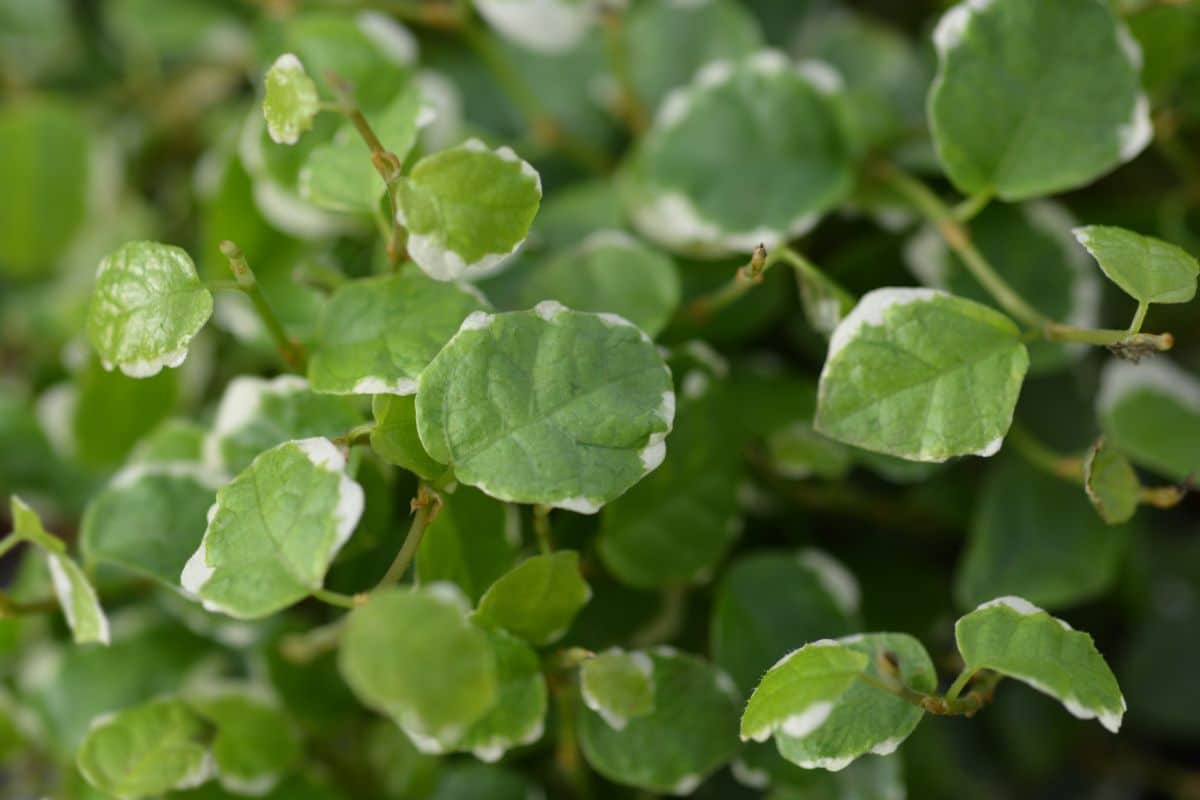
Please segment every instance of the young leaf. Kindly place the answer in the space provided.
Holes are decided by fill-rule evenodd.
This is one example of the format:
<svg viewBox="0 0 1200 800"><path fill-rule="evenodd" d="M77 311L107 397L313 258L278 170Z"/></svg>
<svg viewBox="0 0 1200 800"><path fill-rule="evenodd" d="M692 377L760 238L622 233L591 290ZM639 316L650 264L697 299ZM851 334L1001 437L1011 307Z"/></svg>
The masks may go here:
<svg viewBox="0 0 1200 800"><path fill-rule="evenodd" d="M592 514L660 465L667 449L664 440L674 419L674 397L670 373L649 337L618 316L574 312L548 300L530 311L491 315L475 312L420 375L416 404L418 432L427 452L434 460L451 465L458 480L504 501L545 504Z"/></svg>
<svg viewBox="0 0 1200 800"><path fill-rule="evenodd" d="M373 397L372 406L375 425L371 432L371 446L380 459L408 470L425 480L434 480L446 472L446 467L429 457L419 439L416 423L415 395L404 395L378 394Z"/></svg>
<svg viewBox="0 0 1200 800"><path fill-rule="evenodd" d="M539 174L508 147L492 150L475 138L463 144L420 160L398 187L398 219L408 232L407 248L412 259L431 277L437 280L477 279L496 271L524 240L540 204L542 189Z"/></svg>
<svg viewBox="0 0 1200 800"><path fill-rule="evenodd" d="M764 741L779 730L793 737L803 737L820 728L830 716L839 700L866 669L870 660L865 653L831 640L827 639L809 643L783 657L765 673L749 700L741 718L740 733L742 740Z"/></svg>
<svg viewBox="0 0 1200 800"><path fill-rule="evenodd" d="M1200 470L1200 453L1194 445L1200 438L1200 379L1169 361L1162 355L1150 361L1137 364L1116 360L1110 361L1103 371L1096 401L1097 415L1108 443L1142 466L1181 481Z"/></svg>
<svg viewBox="0 0 1200 800"><path fill-rule="evenodd" d="M361 279L343 284L324 307L317 333L317 343L309 362L308 377L315 392L339 394L414 394L419 374L458 329L469 313L491 309L485 299L469 285L432 280L421 274L409 271L398 274Z"/></svg>
<svg viewBox="0 0 1200 800"><path fill-rule="evenodd" d="M1085 492L1101 519L1111 525L1127 522L1136 513L1141 488L1141 484L1129 460L1120 452L1106 445L1102 437L1090 450L1083 464Z"/></svg>
<svg viewBox="0 0 1200 800"><path fill-rule="evenodd" d="M1074 231L1076 238L1092 255L1109 278L1134 299L1146 303L1187 303L1195 297L1200 263L1182 248L1161 240L1116 227L1094 225L1078 228Z"/></svg>
<svg viewBox="0 0 1200 800"><path fill-rule="evenodd" d="M279 56L266 73L264 89L263 112L270 138L278 144L295 145L302 133L312 128L313 121L319 110L319 99L316 86L305 70L300 60L295 54L287 53Z"/></svg>
<svg viewBox="0 0 1200 800"><path fill-rule="evenodd" d="M1152 137L1148 103L1140 88L1140 50L1108 4L1088 0L983 2L964 0L944 15L933 35L939 58L939 71L928 98L929 117L940 159L955 186L969 195L993 193L1008 202L1056 193L1088 183L1141 153Z"/></svg>
<svg viewBox="0 0 1200 800"><path fill-rule="evenodd" d="M346 475L343 454L325 438L310 438L283 443L259 455L250 466L217 493L200 546L184 566L180 579L184 591L202 601L206 609L245 619L262 617L289 606L321 588L329 565L356 526L363 509L363 489Z"/></svg>
<svg viewBox="0 0 1200 800"><path fill-rule="evenodd" d="M676 90L664 100L649 131L640 142L627 175L626 198L634 224L644 236L675 251L700 255L749 253L760 243L771 249L809 230L822 214L844 198L852 186L851 162L833 98L841 83L836 74L822 63L793 64L781 52L765 51L735 62L716 61L701 69L690 86Z"/></svg>
<svg viewBox="0 0 1200 800"><path fill-rule="evenodd" d="M457 745L457 749L470 751L478 758L487 762L496 762L510 749L535 742L542 737L547 707L547 688L536 653L521 640L501 630L484 626L495 658L497 681L497 698L494 706L486 715L471 725Z"/></svg>
<svg viewBox="0 0 1200 800"><path fill-rule="evenodd" d="M591 598L591 590L580 574L578 552L561 551L553 554L534 556L522 562L497 580L484 594L480 601L476 614L479 619L495 625L540 647L550 644L563 636L577 613Z"/></svg>
<svg viewBox="0 0 1200 800"><path fill-rule="evenodd" d="M515 508L506 506L469 487L460 487L456 492L443 496L442 508L427 529L416 557L416 572L420 585L446 580L459 587L472 603L476 604L485 591L514 564L521 543L520 518Z"/></svg>
<svg viewBox="0 0 1200 800"><path fill-rule="evenodd" d="M639 651L629 652L614 648L586 660L580 668L580 684L581 698L587 707L601 716L610 727L619 731L625 727L630 719L646 716L654 711L654 662L648 654Z"/></svg>
<svg viewBox="0 0 1200 800"><path fill-rule="evenodd" d="M1006 317L977 303L930 290L887 288L868 293L834 331L821 375L816 430L851 445L916 461L940 461L967 454L990 456L997 451L1010 425L1015 404L1028 363L1028 354L1016 326Z"/></svg>
<svg viewBox="0 0 1200 800"><path fill-rule="evenodd" d="M393 718L422 752L440 753L453 749L468 730L495 707L502 691L496 656L489 636L467 620L467 603L459 591L449 584L437 584L415 589L394 589L377 594L350 614L339 654L340 672L362 703Z"/></svg>
<svg viewBox="0 0 1200 800"><path fill-rule="evenodd" d="M727 676L698 658L663 647L649 653L653 663L654 709L649 714L629 719L620 731L591 709L582 709L579 724L580 745L587 762L600 774L616 783L658 793L685 795L694 791L707 776L730 760L737 751L736 729L739 699Z"/></svg>
<svg viewBox="0 0 1200 800"><path fill-rule="evenodd" d="M826 720L815 730L803 736L793 736L784 728L776 733L775 740L781 755L787 760L804 768L821 768L833 771L841 770L861 756L870 753L889 756L909 736L923 717L924 712L907 701L860 681L854 681L840 697ZM905 634L874 633L844 637L838 644L867 656L866 673L882 680L879 658L893 658L899 665L899 677L905 686L920 692L931 693L937 691L937 674L928 654L919 641Z"/></svg>
<svg viewBox="0 0 1200 800"><path fill-rule="evenodd" d="M96 286L88 309L87 334L107 371L117 367L129 377L147 377L157 374L163 366L178 367L186 357L188 344L210 318L214 300L198 277L194 264L186 252L178 247L148 241L128 242L103 259L96 274Z"/></svg>
<svg viewBox="0 0 1200 800"><path fill-rule="evenodd" d="M482 17L506 39L534 51L551 54L570 50L583 38L594 21L599 9L594 0L474 0L474 6Z"/></svg>
<svg viewBox="0 0 1200 800"><path fill-rule="evenodd" d="M160 796L169 790L190 788L209 779L211 769L207 744L207 725L178 699L161 699L125 709L111 716L95 719L75 761L81 773L96 788L123 800Z"/></svg>
<svg viewBox="0 0 1200 800"><path fill-rule="evenodd" d="M299 734L289 717L272 703L245 689L222 688L210 694L189 698L188 703L194 711L215 727L211 750L221 785L234 794L262 795L271 791L287 771L297 765L303 755Z"/></svg>
<svg viewBox="0 0 1200 800"><path fill-rule="evenodd" d="M1117 733L1127 706L1114 676L1088 634L1074 630L1066 623L1018 597L1009 596L986 602L958 620L955 626L956 639L967 670L989 669L1022 682L1062 703L1071 714L1081 719L1096 719L1111 732Z"/></svg>

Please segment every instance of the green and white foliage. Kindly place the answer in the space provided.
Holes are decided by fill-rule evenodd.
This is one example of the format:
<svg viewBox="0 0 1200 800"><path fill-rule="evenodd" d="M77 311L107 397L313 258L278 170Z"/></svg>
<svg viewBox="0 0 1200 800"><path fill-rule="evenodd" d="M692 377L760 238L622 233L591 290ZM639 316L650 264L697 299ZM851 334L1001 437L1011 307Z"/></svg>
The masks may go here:
<svg viewBox="0 0 1200 800"><path fill-rule="evenodd" d="M968 195L993 194L1008 202L1052 194L1085 185L1139 154L1152 139L1149 105L1140 85L1141 52L1138 46L1108 4L1082 0L1045 3L1040 0L963 0L944 15L933 34L939 58L939 71L929 95L929 119L940 159L954 185Z"/></svg>
<svg viewBox="0 0 1200 800"><path fill-rule="evenodd" d="M398 219L408 232L407 248L411 259L435 280L477 279L497 271L525 240L543 194L540 175L508 146L492 150L475 138L463 144L421 159L398 185Z"/></svg>
<svg viewBox="0 0 1200 800"><path fill-rule="evenodd" d="M1131 297L1142 303L1185 303L1194 299L1200 265L1195 258L1179 247L1156 238L1142 235L1118 227L1093 225L1076 229L1074 233L1079 242L1090 252L1106 275Z"/></svg>
<svg viewBox="0 0 1200 800"><path fill-rule="evenodd" d="M559 639L565 634L576 614L591 598L591 590L580 574L578 552L561 551L556 553L534 556L522 562L496 580L479 601L475 618L501 628L535 646L545 646Z"/></svg>
<svg viewBox="0 0 1200 800"><path fill-rule="evenodd" d="M1137 365L1115 359L1105 366L1096 400L1096 412L1108 444L1128 456L1133 462L1175 480L1185 480L1200 468L1200 455L1194 445L1200 435L1200 378L1168 361L1163 355Z"/></svg>
<svg viewBox="0 0 1200 800"><path fill-rule="evenodd" d="M599 11L600 4L595 0L473 0L473 5L482 17L502 36L520 46L539 52L553 54L571 50L587 35Z"/></svg>
<svg viewBox="0 0 1200 800"><path fill-rule="evenodd" d="M489 639L496 665L497 691L495 703L487 714L471 725L456 745L456 749L470 752L484 762L496 762L511 748L532 744L540 739L544 732L548 690L537 654L522 640L501 630L489 627L485 622L482 626Z"/></svg>
<svg viewBox="0 0 1200 800"><path fill-rule="evenodd" d="M420 441L416 425L415 395L378 394L373 397L372 407L375 424L371 431L371 449L384 461L401 467L426 480L434 480L446 472L446 467L430 458Z"/></svg>
<svg viewBox="0 0 1200 800"><path fill-rule="evenodd" d="M793 63L782 53L767 51L736 61L716 61L702 68L689 86L675 90L660 105L652 125L627 166L625 200L634 223L643 236L677 252L708 256L750 252L761 243L769 250L810 230L824 213L846 197L852 185L852 165L835 106L841 79L827 66L818 62Z"/></svg>
<svg viewBox="0 0 1200 800"><path fill-rule="evenodd" d="M299 58L294 53L285 53L277 58L266 74L264 84L263 113L271 139L280 144L293 145L298 142L301 134L311 129L313 121L319 110L319 98L316 86L305 70Z"/></svg>
<svg viewBox="0 0 1200 800"><path fill-rule="evenodd" d="M472 313L419 377L415 416L421 441L433 460L450 465L459 481L507 502L537 503L593 514L661 464L674 417L675 398L670 372L648 336L617 315L575 312L549 300L528 311L497 314Z"/></svg>
<svg viewBox="0 0 1200 800"><path fill-rule="evenodd" d="M1141 487L1137 474L1127 458L1117 450L1106 446L1102 438L1089 451L1083 463L1084 487L1088 497L1099 516L1108 524L1118 524L1128 521L1136 513Z"/></svg>
<svg viewBox="0 0 1200 800"><path fill-rule="evenodd" d="M187 701L192 710L210 724L214 730L211 740L211 758L220 784L232 794L259 796L269 794L286 774L300 762L302 751L299 731L290 719L266 693L253 686L214 686L188 695Z"/></svg>
<svg viewBox="0 0 1200 800"><path fill-rule="evenodd" d="M200 280L190 256L181 248L154 242L128 242L103 259L96 274L96 286L88 309L87 324L88 337L107 370L117 367L129 377L148 377L156 374L164 367L178 367L187 356L188 344L212 315L213 298Z"/></svg>
<svg viewBox="0 0 1200 800"><path fill-rule="evenodd" d="M286 442L262 453L244 471L217 492L216 501L208 513L208 526L198 548L181 571L180 582L185 592L201 601L208 610L244 619L263 617L288 606L321 589L328 567L357 524L364 508L363 488L346 475L344 456L329 440L317 437Z"/></svg>
<svg viewBox="0 0 1200 800"><path fill-rule="evenodd" d="M978 303L933 290L885 288L868 293L834 331L821 375L815 428L841 442L910 460L939 462L960 455L990 456L997 452L1008 430L1029 359L1016 325L1006 317Z"/></svg>
<svg viewBox="0 0 1200 800"><path fill-rule="evenodd" d="M640 651L627 652L615 647L586 660L580 670L580 696L587 707L601 716L608 725L618 731L623 729L630 719L649 715L654 709L654 662L647 653Z"/></svg>
<svg viewBox="0 0 1200 800"><path fill-rule="evenodd" d="M987 602L958 620L955 626L957 644L968 670L988 669L1018 680L1059 701L1073 715L1082 719L1096 719L1113 734L1119 730L1126 707L1125 700L1109 667L1096 649L1091 637L1018 597L1008 596Z"/></svg>
<svg viewBox="0 0 1200 800"><path fill-rule="evenodd" d="M599 713L586 708L580 708L579 741L584 756L593 769L614 782L648 791L682 796L690 794L714 771L728 762L738 750L736 727L740 698L727 675L696 657L662 647L649 652L654 704L650 713L628 719L618 730Z"/></svg>
<svg viewBox="0 0 1200 800"><path fill-rule="evenodd" d="M337 394L415 394L418 376L471 313L492 308L483 296L469 284L433 280L420 273L407 271L397 274L360 279L343 284L328 301L322 313L317 333L317 344L309 360L308 377L314 392Z"/></svg>

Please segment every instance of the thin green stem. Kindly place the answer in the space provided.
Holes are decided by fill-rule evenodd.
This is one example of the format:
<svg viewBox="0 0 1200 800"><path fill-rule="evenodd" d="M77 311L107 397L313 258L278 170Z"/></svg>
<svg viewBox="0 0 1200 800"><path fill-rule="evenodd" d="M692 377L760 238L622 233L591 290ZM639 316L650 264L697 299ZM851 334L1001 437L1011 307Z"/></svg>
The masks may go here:
<svg viewBox="0 0 1200 800"><path fill-rule="evenodd" d="M331 440L335 445L339 445L347 448L362 444L369 444L371 436L375 429L375 423L363 423L353 428L342 436L336 437Z"/></svg>
<svg viewBox="0 0 1200 800"><path fill-rule="evenodd" d="M279 643L279 649L282 656L291 663L300 664L310 663L322 654L336 650L340 641L346 618L343 614L331 623L304 631L283 636Z"/></svg>
<svg viewBox="0 0 1200 800"><path fill-rule="evenodd" d="M591 790L588 779L588 772L584 765L577 737L577 711L579 704L576 694L578 690L574 683L567 677L559 677L551 682L551 691L554 698L557 722L554 753L556 766L571 787L576 798L591 798Z"/></svg>
<svg viewBox="0 0 1200 800"><path fill-rule="evenodd" d="M24 540L13 531L0 540L0 559Z"/></svg>
<svg viewBox="0 0 1200 800"><path fill-rule="evenodd" d="M538 504L533 506L533 526L540 552L546 556L554 551L552 532L549 519L550 506L542 504Z"/></svg>
<svg viewBox="0 0 1200 800"><path fill-rule="evenodd" d="M607 60L618 87L617 112L634 136L640 136L649 127L650 121L649 113L638 97L633 77L626 34L625 11L611 6L604 14L602 19Z"/></svg>
<svg viewBox="0 0 1200 800"><path fill-rule="evenodd" d="M375 587L375 591L397 584L403 578L414 558L429 524L433 521L441 507L441 496L423 481L419 486L417 494L411 505L414 515L407 534L399 552L383 577Z"/></svg>
<svg viewBox="0 0 1200 800"><path fill-rule="evenodd" d="M971 668L964 668L956 678L947 690L944 696L947 701L952 701L958 698L962 691L967 685L978 670Z"/></svg>
<svg viewBox="0 0 1200 800"><path fill-rule="evenodd" d="M205 288L211 292L222 291L242 291L242 286L235 281L225 280L212 280L204 282Z"/></svg>
<svg viewBox="0 0 1200 800"><path fill-rule="evenodd" d="M254 274L240 248L231 241L226 240L221 243L220 248L222 253L226 258L240 288L249 298L274 341L281 356L286 364L299 373L305 373L307 359L303 346L289 337L261 290Z"/></svg>
<svg viewBox="0 0 1200 800"><path fill-rule="evenodd" d="M961 223L967 223L985 209L992 199L991 192L981 192L967 198L953 208L953 215L956 220Z"/></svg>
<svg viewBox="0 0 1200 800"><path fill-rule="evenodd" d="M361 601L357 600L355 596L345 594L324 589L319 589L313 592L313 597L322 601L330 605L342 608L352 609L361 604Z"/></svg>
<svg viewBox="0 0 1200 800"><path fill-rule="evenodd" d="M1149 308L1149 303L1146 301L1140 301L1132 321L1128 330L1128 335L1134 335L1139 333L1143 324Z"/></svg>
<svg viewBox="0 0 1200 800"><path fill-rule="evenodd" d="M704 324L716 313L726 308L763 282L763 274L783 256L787 248L780 248L769 255L762 243L755 248L749 262L738 269L733 278L711 293L698 297L691 301L684 312L685 316L695 323Z"/></svg>
<svg viewBox="0 0 1200 800"><path fill-rule="evenodd" d="M40 601L24 602L13 600L6 592L0 591L0 619L26 615L45 613L56 610L58 606L57 599L49 598Z"/></svg>
<svg viewBox="0 0 1200 800"><path fill-rule="evenodd" d="M1022 425L1014 424L1010 429L1006 439L1029 462L1047 473L1072 483L1081 484L1083 479L1083 457L1067 456L1056 452L1036 437Z"/></svg>

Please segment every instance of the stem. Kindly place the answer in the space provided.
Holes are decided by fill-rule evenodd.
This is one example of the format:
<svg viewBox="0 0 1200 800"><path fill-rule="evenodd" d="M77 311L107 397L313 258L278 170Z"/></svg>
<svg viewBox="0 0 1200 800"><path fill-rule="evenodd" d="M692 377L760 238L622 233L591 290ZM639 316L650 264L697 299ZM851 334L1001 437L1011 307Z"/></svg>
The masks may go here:
<svg viewBox="0 0 1200 800"><path fill-rule="evenodd" d="M29 602L14 601L6 592L0 591L0 619L32 614L52 612L58 608L57 599L51 598L39 601Z"/></svg>
<svg viewBox="0 0 1200 800"><path fill-rule="evenodd" d="M1024 427L1015 423L1010 429L1007 439L1030 463L1048 473L1069 482L1081 484L1083 480L1083 465L1084 461L1083 457L1065 456L1054 451L1038 439Z"/></svg>
<svg viewBox="0 0 1200 800"><path fill-rule="evenodd" d="M330 439L334 444L347 448L362 444L368 444L375 427L375 423L363 423L353 428L344 435Z"/></svg>
<svg viewBox="0 0 1200 800"><path fill-rule="evenodd" d="M1149 303L1145 301L1140 301L1128 331L1129 336L1135 335L1139 333L1143 324L1149 308Z"/></svg>
<svg viewBox="0 0 1200 800"><path fill-rule="evenodd" d="M295 664L305 664L310 663L322 654L335 650L339 643L346 617L343 615L333 622L300 633L288 634L280 639L279 648L281 655L288 661Z"/></svg>
<svg viewBox="0 0 1200 800"><path fill-rule="evenodd" d="M624 12L615 8L610 8L602 15L606 55L618 87L617 112L634 136L640 136L649 127L650 119L648 111L637 96L633 79L626 37L626 28Z"/></svg>
<svg viewBox="0 0 1200 800"><path fill-rule="evenodd" d="M976 670L971 668L964 668L947 690L944 696L946 700L952 701L958 698L962 691L976 673Z"/></svg>
<svg viewBox="0 0 1200 800"><path fill-rule="evenodd" d="M557 767L573 788L575 796L579 798L587 798L591 796L587 770L583 764L576 736L577 723L576 718L577 705L576 688L569 678L551 681L551 690L555 704L557 726L557 733L554 754Z"/></svg>
<svg viewBox="0 0 1200 800"><path fill-rule="evenodd" d="M17 536L16 531L10 533L0 540L0 559L24 540L21 537Z"/></svg>
<svg viewBox="0 0 1200 800"><path fill-rule="evenodd" d="M433 521L441 507L441 496L423 481L419 486L416 498L411 502L411 508L414 513L413 520L400 550L393 562L373 591L377 591L396 584L403 578L415 556L429 524Z"/></svg>
<svg viewBox="0 0 1200 800"><path fill-rule="evenodd" d="M234 242L226 240L221 243L220 248L222 253L226 258L240 288L250 299L274 341L281 356L286 364L297 372L304 373L306 369L306 356L303 346L289 337L261 290L254 274L240 248Z"/></svg>
<svg viewBox="0 0 1200 800"><path fill-rule="evenodd" d="M755 249L749 262L738 269L735 275L725 284L711 293L695 298L686 308L685 315L698 324L704 324L715 314L735 302L752 289L762 283L764 273L786 253L786 248L782 248L769 256L765 247L760 243Z"/></svg>
<svg viewBox="0 0 1200 800"><path fill-rule="evenodd" d="M554 551L551 526L549 521L550 505L538 504L533 507L533 528L538 541L540 552L544 555L550 554Z"/></svg>
<svg viewBox="0 0 1200 800"><path fill-rule="evenodd" d="M1179 504L1186 496L1188 492L1188 486L1141 487L1139 494L1139 504L1161 509L1171 508Z"/></svg>
<svg viewBox="0 0 1200 800"><path fill-rule="evenodd" d="M319 589L313 592L313 597L322 601L330 605L342 608L352 609L363 603L359 596L353 596L324 589Z"/></svg>
<svg viewBox="0 0 1200 800"><path fill-rule="evenodd" d="M963 223L968 222L980 213L990 202L992 198L990 192L985 191L969 197L953 208L953 215L956 221Z"/></svg>

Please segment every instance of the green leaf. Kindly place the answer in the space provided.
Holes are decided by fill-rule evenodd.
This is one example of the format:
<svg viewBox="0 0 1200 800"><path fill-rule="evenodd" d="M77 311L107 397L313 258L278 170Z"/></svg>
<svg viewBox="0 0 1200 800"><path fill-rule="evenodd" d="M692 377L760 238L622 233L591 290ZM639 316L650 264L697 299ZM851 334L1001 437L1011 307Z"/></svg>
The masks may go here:
<svg viewBox="0 0 1200 800"><path fill-rule="evenodd" d="M742 740L764 741L778 731L797 738L805 736L820 728L830 716L839 700L866 669L870 660L865 653L832 640L825 639L809 643L783 657L766 672L751 696L741 719L740 734Z"/></svg>
<svg viewBox="0 0 1200 800"><path fill-rule="evenodd" d="M956 641L968 670L989 669L1020 681L1057 700L1073 715L1081 719L1098 719L1105 728L1114 733L1120 728L1126 705L1116 680L1088 634L1074 630L1066 623L1018 597L1008 596L989 601L958 620L955 626Z"/></svg>
<svg viewBox="0 0 1200 800"><path fill-rule="evenodd" d="M1079 487L1060 480L1046 480L1044 474L1018 457L1002 457L985 480L971 520L967 541L955 578L955 598L959 608L971 608L988 599L1005 594L1019 594L1040 605L1057 609L1101 596L1116 581L1130 536L1129 526L1111 527L1100 520Z"/></svg>
<svg viewBox="0 0 1200 800"><path fill-rule="evenodd" d="M498 626L536 646L545 646L563 637L578 611L591 599L591 590L580 574L578 552L561 551L556 553L528 558L499 578L482 596L476 613L478 618Z"/></svg>
<svg viewBox="0 0 1200 800"><path fill-rule="evenodd" d="M202 601L206 609L245 619L263 617L299 601L321 588L329 565L356 526L363 509L363 490L346 475L344 455L325 438L310 438L283 443L258 456L251 465L217 493L200 546L185 565L180 580L184 591Z"/></svg>
<svg viewBox="0 0 1200 800"><path fill-rule="evenodd" d="M1129 457L1133 462L1181 482L1200 470L1200 453L1194 445L1200 438L1200 381L1193 372L1184 370L1160 355L1139 365L1114 359L1105 367L1096 401L1097 415L1108 443Z"/></svg>
<svg viewBox="0 0 1200 800"><path fill-rule="evenodd" d="M515 507L506 506L469 487L461 487L452 494L443 495L442 508L427 529L416 557L416 572L420 585L446 580L455 583L474 605L488 588L514 564L521 543L520 519Z"/></svg>
<svg viewBox="0 0 1200 800"><path fill-rule="evenodd" d="M547 300L530 311L492 315L474 312L420 376L416 403L418 432L430 457L453 467L458 480L508 502L540 503L592 514L660 465L667 449L664 441L674 418L674 395L669 371L648 336L619 317L575 312Z"/></svg>
<svg viewBox="0 0 1200 800"><path fill-rule="evenodd" d="M179 247L146 241L127 243L103 259L96 274L96 287L88 310L87 327L88 337L107 370L118 367L129 377L147 377L157 374L163 366L178 367L186 357L188 344L212 314L213 298L200 281L190 256Z"/></svg>
<svg viewBox="0 0 1200 800"><path fill-rule="evenodd" d="M380 459L408 470L424 480L434 480L446 472L447 467L430 458L420 441L416 424L415 395L400 396L387 394L380 394L373 397L372 404L375 425L371 432L371 446Z"/></svg>
<svg viewBox="0 0 1200 800"><path fill-rule="evenodd" d="M799 737L789 735L785 729L777 732L775 738L780 753L786 760L805 768L821 768L833 771L842 769L864 754L891 755L913 731L924 715L923 710L898 697L860 681L855 681L836 701L833 709L818 729ZM905 634L873 633L845 637L838 640L839 645L867 656L866 673L883 680L878 661L885 654L899 664L900 677L905 686L920 692L933 693L937 691L937 674L928 654L919 641Z"/></svg>
<svg viewBox="0 0 1200 800"><path fill-rule="evenodd" d="M522 305L530 307L544 300L556 300L571 308L583 311L613 312L627 319L653 337L666 328L679 305L681 287L677 268L671 259L622 232L605 230L592 233L578 245L542 263L528 276L521 290Z"/></svg>
<svg viewBox="0 0 1200 800"><path fill-rule="evenodd" d="M175 462L200 462L203 458L203 446L208 433L207 427L198 422L186 418L178 417L164 420L139 441L130 453L128 461L132 464L155 464Z"/></svg>
<svg viewBox="0 0 1200 800"><path fill-rule="evenodd" d="M473 4L483 18L502 36L516 44L537 52L552 54L570 50L583 39L598 14L597 8L588 0L473 0Z"/></svg>
<svg viewBox="0 0 1200 800"><path fill-rule="evenodd" d="M951 457L971 454L989 457L997 451L1011 423L1013 411L1029 359L1017 328L1008 318L978 303L931 290L886 288L868 293L834 331L820 382L815 430L835 439L869 450L918 461L943 461Z"/></svg>
<svg viewBox="0 0 1200 800"><path fill-rule="evenodd" d="M1078 228L1074 231L1076 238L1098 262L1105 275L1133 298L1143 303L1187 303L1195 297L1200 263L1182 248L1157 238L1146 236L1117 227L1095 225Z"/></svg>
<svg viewBox="0 0 1200 800"><path fill-rule="evenodd" d="M760 243L771 249L810 230L824 212L836 206L849 193L852 183L852 165L833 99L841 83L836 74L820 63L793 64L781 52L765 51L735 62L715 61L699 71L691 85L671 93L660 106L653 124L641 140L626 175L626 199L634 224L645 237L675 251L699 255L749 253Z"/></svg>
<svg viewBox="0 0 1200 800"><path fill-rule="evenodd" d="M1102 437L1090 450L1083 463L1084 487L1087 495L1100 518L1110 525L1124 523L1133 517L1139 504L1141 484L1130 462L1122 453L1106 445Z"/></svg>
<svg viewBox="0 0 1200 800"><path fill-rule="evenodd" d="M795 480L801 480L813 477L824 479L836 479L844 477L852 467L853 457L848 448L815 432L810 422L798 422L770 435L766 442L767 454L776 473L783 477Z"/></svg>
<svg viewBox="0 0 1200 800"><path fill-rule="evenodd" d="M154 700L95 720L77 755L76 763L85 778L96 788L123 800L158 796L169 790L194 786L208 779L211 767L206 744L207 726L179 699Z"/></svg>
<svg viewBox="0 0 1200 800"><path fill-rule="evenodd" d="M461 145L420 160L398 187L398 219L409 233L407 248L411 258L431 277L438 280L477 279L498 270L523 242L540 204L542 189L539 173L507 147L492 150L475 138Z"/></svg>
<svg viewBox="0 0 1200 800"><path fill-rule="evenodd" d="M485 716L471 725L457 745L457 749L467 750L483 761L496 762L510 749L534 743L542 737L547 709L547 686L537 654L521 640L501 630L485 627L495 659L497 680L497 695L495 705Z"/></svg>
<svg viewBox="0 0 1200 800"><path fill-rule="evenodd" d="M397 46L396 38L404 33L396 22L379 13L350 14L332 9L289 15L283 28L286 47L296 53L320 90L330 97L334 94L325 77L332 71L354 86L356 103L366 112L381 108L391 101L405 86L411 78L411 53L404 52L404 45Z"/></svg>
<svg viewBox="0 0 1200 800"><path fill-rule="evenodd" d="M580 668L580 684L581 698L587 707L601 716L610 727L619 731L625 727L630 719L646 716L654 711L653 660L644 652L626 652L617 647L587 659Z"/></svg>
<svg viewBox="0 0 1200 800"><path fill-rule="evenodd" d="M728 762L738 750L736 728L740 699L726 675L698 658L677 652L668 647L661 647L649 653L653 666L654 710L646 715L630 719L619 731L590 709L581 709L579 723L580 746L588 763L604 777L619 784L658 793L689 794L710 774Z"/></svg>
<svg viewBox="0 0 1200 800"><path fill-rule="evenodd" d="M450 765L444 772L436 788L427 796L429 800L476 800L483 797L489 800L535 800L543 795L543 790L519 772L501 767L483 764L458 762Z"/></svg>
<svg viewBox="0 0 1200 800"><path fill-rule="evenodd" d="M341 672L355 694L366 705L393 718L423 752L438 753L453 749L472 725L485 717L495 707L502 690L496 656L489 635L468 621L466 600L454 586L439 583L416 589L393 589L377 594L350 614L342 641L339 659Z"/></svg>
<svg viewBox="0 0 1200 800"><path fill-rule="evenodd" d="M270 380L252 376L238 376L229 382L220 401L211 432L204 444L204 461L208 468L233 474L242 471L262 452L290 440L322 436L331 438L345 434L361 421L361 417L345 399L313 393L305 379L292 375L280 375Z"/></svg>
<svg viewBox="0 0 1200 800"><path fill-rule="evenodd" d="M939 57L939 70L929 96L929 117L940 159L953 183L966 194L994 193L1007 202L1051 194L1085 185L1139 154L1152 138L1148 103L1140 88L1140 50L1108 4L1087 0L1064 0L1050 4L1039 0L1008 0L1000 4L964 0L944 15L933 36Z"/></svg>
<svg viewBox="0 0 1200 800"><path fill-rule="evenodd" d="M118 473L104 490L92 498L81 522L80 547L85 563L112 564L155 579L173 588L178 587L180 573L202 538L206 525L206 515L221 481L210 471L192 463L169 461L136 464Z"/></svg>
<svg viewBox="0 0 1200 800"><path fill-rule="evenodd" d="M317 332L317 343L309 362L308 376L314 391L338 394L411 394L416 391L417 377L455 332L470 313L491 309L484 297L467 284L436 281L410 270L400 274L361 279L343 284L326 304Z"/></svg>
<svg viewBox="0 0 1200 800"><path fill-rule="evenodd" d="M319 98L316 86L305 70L300 60L295 54L285 53L277 58L265 75L263 112L271 139L277 143L291 145L298 141L302 133L312 128L313 120L319 111Z"/></svg>
<svg viewBox="0 0 1200 800"><path fill-rule="evenodd" d="M178 403L180 371L163 371L151 378L137 379L127 377L124 373L106 371L97 360L92 359L76 378L77 392L72 406L68 406L64 416L69 416L69 430L63 432L64 437L73 435L75 454L82 463L95 468L115 468L123 462L138 441L172 413Z"/></svg>
<svg viewBox="0 0 1200 800"><path fill-rule="evenodd" d="M213 725L217 731L210 745L221 785L235 794L260 795L269 793L284 775L299 763L302 753L299 734L289 717L268 700L245 688L222 687L210 692L189 698L188 702L194 711Z"/></svg>

